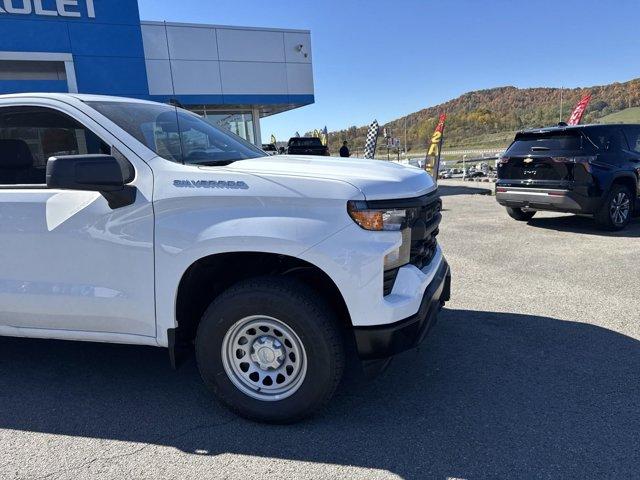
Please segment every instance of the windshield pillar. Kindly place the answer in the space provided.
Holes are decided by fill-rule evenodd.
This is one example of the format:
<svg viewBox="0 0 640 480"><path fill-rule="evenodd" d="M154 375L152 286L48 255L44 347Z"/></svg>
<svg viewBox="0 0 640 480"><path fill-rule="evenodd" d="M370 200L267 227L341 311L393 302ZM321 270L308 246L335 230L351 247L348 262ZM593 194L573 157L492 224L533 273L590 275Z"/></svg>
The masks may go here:
<svg viewBox="0 0 640 480"><path fill-rule="evenodd" d="M254 144L260 148L262 144L262 139L260 121L260 112L259 108L253 108L252 111L253 120L254 136Z"/></svg>

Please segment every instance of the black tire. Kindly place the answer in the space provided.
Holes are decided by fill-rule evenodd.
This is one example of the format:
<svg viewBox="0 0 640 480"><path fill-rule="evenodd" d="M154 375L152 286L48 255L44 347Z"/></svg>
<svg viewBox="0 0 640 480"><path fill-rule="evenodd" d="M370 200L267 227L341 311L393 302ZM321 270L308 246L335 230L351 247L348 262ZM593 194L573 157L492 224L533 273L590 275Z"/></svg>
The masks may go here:
<svg viewBox="0 0 640 480"><path fill-rule="evenodd" d="M510 217L518 221L526 222L530 220L534 217L537 212L529 210L525 211L519 208L506 207L507 212Z"/></svg>
<svg viewBox="0 0 640 480"><path fill-rule="evenodd" d="M633 197L630 189L626 186L618 184L614 184L610 190L603 203L594 216L597 225L604 230L613 231L618 231L624 229L628 225L633 214ZM627 204L626 213L620 216L620 210L616 210L617 205L621 201Z"/></svg>
<svg viewBox="0 0 640 480"><path fill-rule="evenodd" d="M262 277L241 282L230 288L214 300L203 316L196 337L196 354L199 370L204 381L222 403L239 415L252 420L269 423L292 423L309 416L326 404L333 395L342 377L345 360L344 345L337 322L330 310L307 286L294 280L278 277ZM236 386L225 368L223 345L227 332L231 333L239 321L254 316L271 317L281 322L295 333L303 346L306 357L306 372L297 390L284 399L268 401L251 397Z"/></svg>

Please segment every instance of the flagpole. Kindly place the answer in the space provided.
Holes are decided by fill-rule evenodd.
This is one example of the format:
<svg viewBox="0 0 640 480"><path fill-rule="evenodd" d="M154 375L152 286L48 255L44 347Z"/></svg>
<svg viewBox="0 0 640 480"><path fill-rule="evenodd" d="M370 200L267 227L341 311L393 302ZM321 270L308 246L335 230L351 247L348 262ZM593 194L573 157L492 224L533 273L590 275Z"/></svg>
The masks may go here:
<svg viewBox="0 0 640 480"><path fill-rule="evenodd" d="M438 180L440 167L441 155L444 139L444 134L446 126L446 124L443 124L442 131L442 135L440 139L438 152L437 163L437 164L434 169L435 171L435 181L437 184Z"/></svg>
<svg viewBox="0 0 640 480"><path fill-rule="evenodd" d="M329 146L329 134L326 124L325 126L325 131L326 141L327 151L330 151Z"/></svg>
<svg viewBox="0 0 640 480"><path fill-rule="evenodd" d="M404 129L404 149L405 159L407 156L408 151L407 144L407 116L405 116Z"/></svg>

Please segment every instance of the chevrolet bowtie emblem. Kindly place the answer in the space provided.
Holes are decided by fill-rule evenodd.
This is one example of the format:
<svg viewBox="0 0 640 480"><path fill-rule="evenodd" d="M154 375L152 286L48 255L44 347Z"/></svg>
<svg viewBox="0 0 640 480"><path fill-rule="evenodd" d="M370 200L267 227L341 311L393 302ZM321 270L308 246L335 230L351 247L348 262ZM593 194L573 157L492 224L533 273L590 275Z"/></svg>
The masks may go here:
<svg viewBox="0 0 640 480"><path fill-rule="evenodd" d="M527 163L528 164L533 162L533 159L531 158L526 158L525 160L524 158L524 163Z"/></svg>

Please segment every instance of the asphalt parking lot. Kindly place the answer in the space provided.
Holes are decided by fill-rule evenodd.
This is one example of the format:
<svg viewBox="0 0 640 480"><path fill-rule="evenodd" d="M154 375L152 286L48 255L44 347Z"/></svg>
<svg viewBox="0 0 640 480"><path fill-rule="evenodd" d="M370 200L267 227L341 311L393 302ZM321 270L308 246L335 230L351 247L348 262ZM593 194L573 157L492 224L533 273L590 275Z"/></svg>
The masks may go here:
<svg viewBox="0 0 640 480"><path fill-rule="evenodd" d="M468 195L472 190L443 187L445 211L440 240L454 273L454 295L425 347L399 356L384 374L370 383L350 377L326 410L311 420L287 427L257 425L234 417L214 402L202 385L192 361L176 373L169 368L166 351L138 347L65 343L0 338L0 479L153 478L409 478L413 479L548 478L637 478L640 462L640 260L640 218L626 231L609 235L595 230L589 219L557 214L539 214L528 225L512 221L491 197Z"/></svg>

